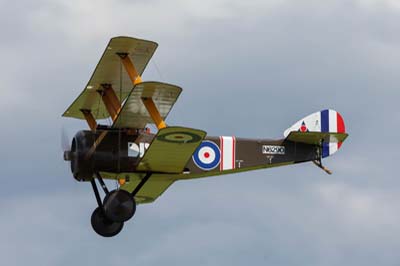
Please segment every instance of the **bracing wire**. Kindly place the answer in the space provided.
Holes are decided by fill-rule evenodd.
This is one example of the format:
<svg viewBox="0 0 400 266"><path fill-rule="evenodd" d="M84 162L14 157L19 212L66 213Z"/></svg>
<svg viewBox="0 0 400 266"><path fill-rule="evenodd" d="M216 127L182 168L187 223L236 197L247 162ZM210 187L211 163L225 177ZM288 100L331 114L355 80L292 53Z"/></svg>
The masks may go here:
<svg viewBox="0 0 400 266"><path fill-rule="evenodd" d="M102 97L103 91L98 98L97 108L96 112L96 116L95 118L96 120L99 116L100 108L100 102ZM92 134L93 138L93 140L95 151L96 153L97 148L96 139L97 129L97 125L95 129L95 134Z"/></svg>
<svg viewBox="0 0 400 266"><path fill-rule="evenodd" d="M98 98L97 108L96 113L96 118L95 118L96 120L99 115L100 103L102 97L103 91L100 96ZM97 129L98 128L96 128L95 133Z"/></svg>
<svg viewBox="0 0 400 266"><path fill-rule="evenodd" d="M155 59L154 59L151 61L155 67L156 70L161 80L164 80L163 76L159 68L158 69L158 65L156 63Z"/></svg>
<svg viewBox="0 0 400 266"><path fill-rule="evenodd" d="M120 167L121 161L120 163L121 153L121 130L119 127L118 132L118 173L120 173ZM120 69L119 77L120 75L119 84L119 101L121 105L122 103L122 62L120 59ZM122 119L122 118L123 117L119 118Z"/></svg>

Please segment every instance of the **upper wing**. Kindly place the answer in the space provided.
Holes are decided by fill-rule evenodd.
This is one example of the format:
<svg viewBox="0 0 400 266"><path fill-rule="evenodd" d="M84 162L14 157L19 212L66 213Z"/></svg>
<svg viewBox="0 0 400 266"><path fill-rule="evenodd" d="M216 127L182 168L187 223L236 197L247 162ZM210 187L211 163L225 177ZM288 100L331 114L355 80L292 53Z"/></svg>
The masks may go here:
<svg viewBox="0 0 400 266"><path fill-rule="evenodd" d="M184 168L191 157L206 135L205 131L195 129L179 127L168 127L166 128L160 129L142 158L137 168L138 171L152 172L175 173L179 174L183 172Z"/></svg>
<svg viewBox="0 0 400 266"><path fill-rule="evenodd" d="M166 83L156 82L143 82L135 85L125 102L118 116L113 125L114 128L144 128L147 123L154 123L142 100L146 98L151 98L156 106L162 118L165 119L179 96L182 90L180 87Z"/></svg>
<svg viewBox="0 0 400 266"><path fill-rule="evenodd" d="M111 85L115 90L117 96L121 102L126 99L132 88L132 82L122 66L120 58L118 54L127 54L133 63L138 74L141 75L158 46L155 42L128 37L116 37L111 39L87 85L79 96L64 113L63 116L84 119L84 116L81 110L90 110L95 119L102 119L110 117L98 91L102 85Z"/></svg>

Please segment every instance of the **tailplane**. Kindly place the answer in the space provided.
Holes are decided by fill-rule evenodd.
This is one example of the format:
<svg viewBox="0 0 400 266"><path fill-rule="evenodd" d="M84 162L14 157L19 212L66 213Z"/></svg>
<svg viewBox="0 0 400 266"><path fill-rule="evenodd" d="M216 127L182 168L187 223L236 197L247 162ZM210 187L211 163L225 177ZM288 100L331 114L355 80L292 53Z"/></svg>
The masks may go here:
<svg viewBox="0 0 400 266"><path fill-rule="evenodd" d="M341 115L336 110L327 109L322 111L314 113L298 121L291 127L284 131L284 136L290 141L319 145L321 146L321 158L327 157L337 152L348 135L346 134L344 121Z"/></svg>

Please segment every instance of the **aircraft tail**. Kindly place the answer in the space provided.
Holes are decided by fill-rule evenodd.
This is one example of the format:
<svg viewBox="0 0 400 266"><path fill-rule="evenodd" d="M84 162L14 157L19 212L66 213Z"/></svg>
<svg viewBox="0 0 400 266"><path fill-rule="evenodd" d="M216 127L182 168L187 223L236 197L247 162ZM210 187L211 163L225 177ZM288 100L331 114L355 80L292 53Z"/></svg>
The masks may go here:
<svg viewBox="0 0 400 266"><path fill-rule="evenodd" d="M345 130L345 124L341 115L336 111L329 109L327 109L322 111L314 113L298 121L291 127L284 131L284 135L287 140L311 144L318 144L322 145L322 158L328 157L338 151L348 135Z"/></svg>

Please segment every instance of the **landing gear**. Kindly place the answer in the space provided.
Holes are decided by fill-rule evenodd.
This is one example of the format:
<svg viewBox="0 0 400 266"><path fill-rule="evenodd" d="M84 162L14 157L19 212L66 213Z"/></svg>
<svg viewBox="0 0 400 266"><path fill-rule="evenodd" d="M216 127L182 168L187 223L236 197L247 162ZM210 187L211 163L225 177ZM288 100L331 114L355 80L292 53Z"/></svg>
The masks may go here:
<svg viewBox="0 0 400 266"><path fill-rule="evenodd" d="M91 224L94 231L98 234L104 237L112 237L116 235L122 230L124 223L122 222L114 222L109 219L105 216L104 211L99 207L97 207L92 214L91 219Z"/></svg>
<svg viewBox="0 0 400 266"><path fill-rule="evenodd" d="M106 195L103 203L105 216L109 219L116 222L123 222L127 221L132 218L136 210L136 203L134 199L130 193L124 190L115 190Z"/></svg>
<svg viewBox="0 0 400 266"><path fill-rule="evenodd" d="M106 196L102 202L95 179L90 180L95 195L98 206L94 211L91 217L91 223L95 232L104 237L111 237L117 235L122 230L124 223L133 217L136 211L136 203L134 197L148 180L152 173L147 173L131 194L124 190L114 190L109 192L101 176L97 172L96 176Z"/></svg>

